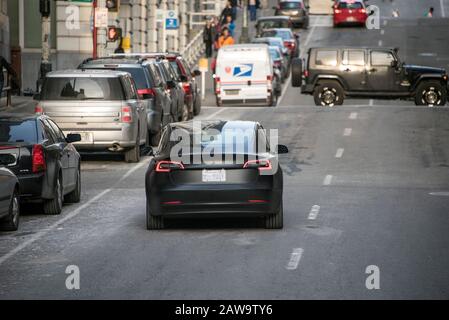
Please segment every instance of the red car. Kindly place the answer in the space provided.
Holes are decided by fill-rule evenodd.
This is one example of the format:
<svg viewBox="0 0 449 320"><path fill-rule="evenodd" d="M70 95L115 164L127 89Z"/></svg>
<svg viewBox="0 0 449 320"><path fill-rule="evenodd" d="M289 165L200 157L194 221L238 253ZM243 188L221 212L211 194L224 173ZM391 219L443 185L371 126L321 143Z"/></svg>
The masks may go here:
<svg viewBox="0 0 449 320"><path fill-rule="evenodd" d="M344 24L354 24L365 25L368 16L366 10L364 2L360 0L341 0L337 1L333 8L333 23L334 27Z"/></svg>

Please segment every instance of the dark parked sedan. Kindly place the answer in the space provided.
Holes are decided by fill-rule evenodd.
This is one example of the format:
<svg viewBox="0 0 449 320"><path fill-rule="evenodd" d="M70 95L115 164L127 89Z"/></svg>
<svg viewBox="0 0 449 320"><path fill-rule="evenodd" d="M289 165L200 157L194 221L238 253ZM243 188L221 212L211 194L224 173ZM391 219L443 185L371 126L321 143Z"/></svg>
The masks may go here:
<svg viewBox="0 0 449 320"><path fill-rule="evenodd" d="M6 168L6 166L13 164L16 160L14 156L9 154L0 154L0 230L7 231L14 231L18 229L19 223L20 204L19 203L19 183L17 178L13 172Z"/></svg>
<svg viewBox="0 0 449 320"><path fill-rule="evenodd" d="M270 144L265 131L260 124L248 121L190 121L172 124L164 129L159 146L150 162L146 175L147 221L147 229L160 229L164 227L164 219L168 217L241 217L246 216L264 217L266 228L278 229L283 227L283 209L282 205L283 179L282 171L278 163L276 153L288 153L287 146L277 145L277 152L270 150Z"/></svg>
<svg viewBox="0 0 449 320"><path fill-rule="evenodd" d="M14 162L8 165L8 169L15 173L19 181L20 201L36 201L43 202L45 214L59 214L62 210L63 202L79 202L81 190L80 157L72 143L81 140L80 134L68 134L66 138L55 122L46 116L35 116L12 114L3 114L0 118L0 155L11 155L15 158Z"/></svg>

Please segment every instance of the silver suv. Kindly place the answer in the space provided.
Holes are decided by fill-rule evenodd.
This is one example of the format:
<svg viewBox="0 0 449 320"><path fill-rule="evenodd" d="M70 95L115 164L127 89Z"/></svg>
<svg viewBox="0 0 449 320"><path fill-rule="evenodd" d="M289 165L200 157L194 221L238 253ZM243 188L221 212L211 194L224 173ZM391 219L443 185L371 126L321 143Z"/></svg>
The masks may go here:
<svg viewBox="0 0 449 320"><path fill-rule="evenodd" d="M81 141L75 144L78 150L107 150L115 152L124 152L126 162L138 162L140 158L140 146L148 144L147 119L143 104L138 94L134 81L129 73L121 71L99 70L67 70L48 73L42 87L41 93L34 98L39 101L36 107L36 113L45 114L54 119L65 134L76 133L81 134Z"/></svg>

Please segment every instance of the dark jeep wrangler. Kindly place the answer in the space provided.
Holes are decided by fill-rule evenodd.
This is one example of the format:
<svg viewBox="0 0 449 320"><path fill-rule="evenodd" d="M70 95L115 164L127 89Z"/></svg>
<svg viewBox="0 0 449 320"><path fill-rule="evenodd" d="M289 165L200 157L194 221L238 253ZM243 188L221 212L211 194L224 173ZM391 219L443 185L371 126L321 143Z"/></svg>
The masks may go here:
<svg viewBox="0 0 449 320"><path fill-rule="evenodd" d="M444 69L411 65L407 65L400 60L397 49L391 48L354 48L350 47L340 48L311 48L305 61L294 59L292 63L292 87L301 87L301 92L307 94L313 94L316 105L327 106L342 105L345 97L359 97L389 99L414 99L416 105L438 106L446 104L447 96L448 75Z"/></svg>

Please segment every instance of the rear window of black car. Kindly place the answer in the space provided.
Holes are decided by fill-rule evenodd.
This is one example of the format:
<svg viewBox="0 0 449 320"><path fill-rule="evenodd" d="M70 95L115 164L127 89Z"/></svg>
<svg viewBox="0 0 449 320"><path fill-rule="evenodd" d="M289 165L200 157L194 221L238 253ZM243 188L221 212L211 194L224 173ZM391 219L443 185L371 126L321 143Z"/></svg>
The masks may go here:
<svg viewBox="0 0 449 320"><path fill-rule="evenodd" d="M119 78L117 77L110 78L106 77L50 77L45 80L42 89L41 100L120 100L124 100L123 89Z"/></svg>
<svg viewBox="0 0 449 320"><path fill-rule="evenodd" d="M281 2L279 5L280 9L298 9L302 7L302 3L298 1L296 2Z"/></svg>
<svg viewBox="0 0 449 320"><path fill-rule="evenodd" d="M7 142L11 143L20 142L24 142L37 143L37 130L36 121L32 119L28 120L5 120L0 120L0 143L3 142L3 143Z"/></svg>
<svg viewBox="0 0 449 320"><path fill-rule="evenodd" d="M316 53L315 65L328 66L336 66L337 64L337 50L318 50Z"/></svg>

